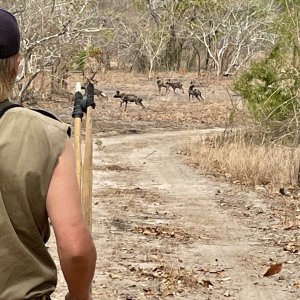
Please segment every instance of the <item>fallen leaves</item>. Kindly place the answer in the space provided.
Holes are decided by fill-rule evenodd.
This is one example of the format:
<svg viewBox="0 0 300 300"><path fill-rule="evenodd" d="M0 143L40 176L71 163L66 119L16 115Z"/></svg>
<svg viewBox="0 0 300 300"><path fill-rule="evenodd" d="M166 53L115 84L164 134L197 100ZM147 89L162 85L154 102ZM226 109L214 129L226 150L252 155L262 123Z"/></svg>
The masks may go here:
<svg viewBox="0 0 300 300"><path fill-rule="evenodd" d="M284 249L282 250L287 251L291 253L298 253L300 248L300 245L298 244L292 243L288 243L287 245L282 248Z"/></svg>
<svg viewBox="0 0 300 300"><path fill-rule="evenodd" d="M157 295L165 297L174 295L182 293L187 290L192 290L196 291L200 286L207 287L207 288L214 285L208 280L199 280L196 273L192 270L187 270L184 268L176 268L166 265L160 264L150 268L143 268L139 266L132 266L129 268L130 272L136 276L136 281L140 281L147 282L152 281L156 282L157 286L156 287L152 286L152 288L147 287L143 291L145 295Z"/></svg>
<svg viewBox="0 0 300 300"><path fill-rule="evenodd" d="M300 287L300 280L299 282L296 282L292 285L296 288L299 289Z"/></svg>
<svg viewBox="0 0 300 300"><path fill-rule="evenodd" d="M158 225L160 226L137 226L131 230L134 232L140 233L146 236L150 236L158 238L174 238L178 239L182 241L187 240L193 239L192 235L177 228L173 228L173 227Z"/></svg>
<svg viewBox="0 0 300 300"><path fill-rule="evenodd" d="M269 268L263 276L266 277L268 277L276 274L280 272L281 272L282 268L282 263L278 263L274 264L271 266Z"/></svg>
<svg viewBox="0 0 300 300"><path fill-rule="evenodd" d="M214 285L210 282L212 281L206 280L202 280L200 283L201 285L207 288L210 288L208 287L212 286Z"/></svg>

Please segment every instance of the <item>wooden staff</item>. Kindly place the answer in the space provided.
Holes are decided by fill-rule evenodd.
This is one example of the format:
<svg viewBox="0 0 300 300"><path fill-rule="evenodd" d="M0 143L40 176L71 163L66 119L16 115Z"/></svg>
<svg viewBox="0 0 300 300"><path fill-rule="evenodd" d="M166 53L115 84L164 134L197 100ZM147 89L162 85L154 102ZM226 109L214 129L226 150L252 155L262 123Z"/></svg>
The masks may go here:
<svg viewBox="0 0 300 300"><path fill-rule="evenodd" d="M95 108L94 97L94 87L92 83L89 83L86 89L87 100L86 101L86 130L85 151L85 155L83 164L82 183L82 200L83 214L86 221L90 229L92 228L92 187L93 183L92 176L92 169L93 147L92 127L93 123L93 109Z"/></svg>
<svg viewBox="0 0 300 300"><path fill-rule="evenodd" d="M76 85L75 96L73 114L72 112L72 116L74 119L74 144L76 160L76 174L78 182L80 188L81 190L81 174L82 164L81 143L81 124L83 115L82 106L83 101L83 97L81 93L81 83L77 81Z"/></svg>

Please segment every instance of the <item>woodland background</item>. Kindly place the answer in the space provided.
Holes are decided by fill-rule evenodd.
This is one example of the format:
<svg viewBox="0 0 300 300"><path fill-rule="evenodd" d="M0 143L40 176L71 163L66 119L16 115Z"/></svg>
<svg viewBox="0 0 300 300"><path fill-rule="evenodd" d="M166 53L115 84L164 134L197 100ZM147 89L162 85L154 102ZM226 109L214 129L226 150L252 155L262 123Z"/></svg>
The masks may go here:
<svg viewBox="0 0 300 300"><path fill-rule="evenodd" d="M298 14L298 1L274 0L270 1L256 0L127 0L120 1L112 0L54 0L50 1L40 0L18 0L16 1L3 1L1 6L13 12L18 19L22 33L22 88L20 85L18 96L25 97L25 89L37 74L46 70L51 72L52 80L52 92L63 89L63 84L70 71L89 69L97 72L115 68L123 70L147 73L150 79L153 71L196 72L200 74L202 70L211 72L218 76L223 75L233 75L249 66L252 62L262 58L275 46L283 30L287 31L291 27L297 27L290 14ZM285 32L292 37L293 32ZM289 11L291 6L294 11Z"/></svg>

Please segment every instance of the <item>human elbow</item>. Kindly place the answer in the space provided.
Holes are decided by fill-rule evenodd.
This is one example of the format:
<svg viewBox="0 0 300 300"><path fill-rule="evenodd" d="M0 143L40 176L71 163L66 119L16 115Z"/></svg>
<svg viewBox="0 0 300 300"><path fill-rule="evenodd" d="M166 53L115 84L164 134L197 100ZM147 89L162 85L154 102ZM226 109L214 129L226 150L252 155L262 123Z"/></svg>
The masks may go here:
<svg viewBox="0 0 300 300"><path fill-rule="evenodd" d="M76 239L67 243L61 244L59 248L59 252L60 252L62 257L70 259L75 262L87 259L95 260L96 258L96 251L95 246L91 237L88 233L85 237L79 238Z"/></svg>

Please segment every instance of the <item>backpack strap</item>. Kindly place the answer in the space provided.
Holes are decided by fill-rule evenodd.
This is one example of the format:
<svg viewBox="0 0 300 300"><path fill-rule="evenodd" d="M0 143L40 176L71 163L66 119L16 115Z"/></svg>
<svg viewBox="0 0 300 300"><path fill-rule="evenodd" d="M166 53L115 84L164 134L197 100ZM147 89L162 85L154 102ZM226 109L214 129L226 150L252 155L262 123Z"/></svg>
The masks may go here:
<svg viewBox="0 0 300 300"><path fill-rule="evenodd" d="M12 103L7 100L1 103L0 104L0 119L4 114L4 113L10 109L17 107L19 107L24 108L24 107L18 104L16 104ZM39 113L44 115L45 116L49 117L58 121L61 122L56 116L49 112L45 110L39 109L29 109L31 110ZM71 135L71 128L69 127L67 131L68 136L70 137Z"/></svg>
<svg viewBox="0 0 300 300"><path fill-rule="evenodd" d="M53 114L45 110L41 109L29 109L31 110L39 113L44 115L45 116L49 117L60 122L62 121ZM72 128L68 127L67 132L68 136L71 137L71 129Z"/></svg>
<svg viewBox="0 0 300 300"><path fill-rule="evenodd" d="M23 107L20 105L12 103L7 100L3 101L5 102L0 103L0 119L4 114L5 112L12 108L17 107Z"/></svg>
<svg viewBox="0 0 300 300"><path fill-rule="evenodd" d="M44 115L45 116L46 116L61 122L61 120L60 120L53 114L45 110L39 109L29 109L31 110L39 113Z"/></svg>

